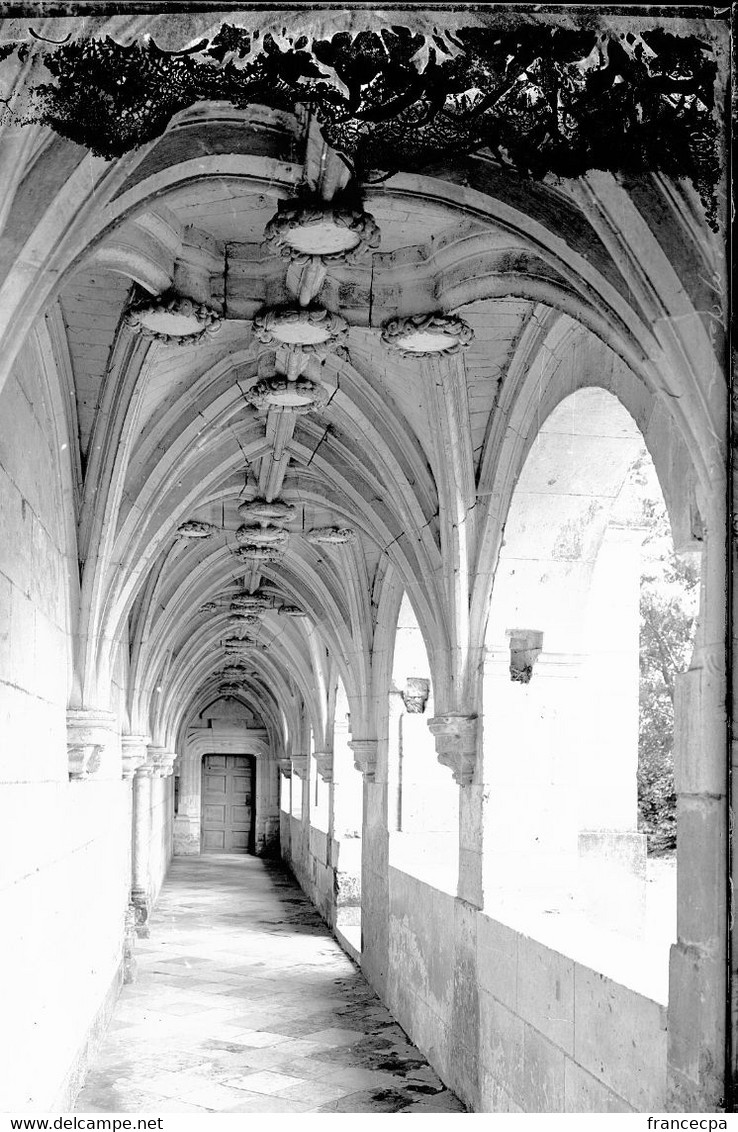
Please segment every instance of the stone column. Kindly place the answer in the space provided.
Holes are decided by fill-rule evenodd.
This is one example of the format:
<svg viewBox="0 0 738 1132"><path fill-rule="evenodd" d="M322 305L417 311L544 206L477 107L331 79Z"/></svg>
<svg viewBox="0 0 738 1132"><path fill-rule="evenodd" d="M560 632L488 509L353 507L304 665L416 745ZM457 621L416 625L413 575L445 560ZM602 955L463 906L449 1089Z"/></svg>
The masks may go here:
<svg viewBox="0 0 738 1132"><path fill-rule="evenodd" d="M361 928L361 837L363 796L363 780L353 765L353 754L349 746L348 722L345 716L334 720L333 737L333 767L331 797L331 861L335 876L335 926L343 927ZM361 950L360 942L357 938L357 950Z"/></svg>
<svg viewBox="0 0 738 1132"><path fill-rule="evenodd" d="M201 850L201 800L202 778L202 755L198 752L194 752L187 743L182 757L180 779L180 786L178 812L174 821L174 855L199 855Z"/></svg>
<svg viewBox="0 0 738 1132"><path fill-rule="evenodd" d="M136 934L141 938L149 938L148 920L150 909L149 860L151 833L152 780L155 771L153 765L147 763L137 768L133 781L133 837L131 902L135 908L136 924Z"/></svg>
<svg viewBox="0 0 738 1132"><path fill-rule="evenodd" d="M428 725L435 739L439 761L452 770L454 779L461 788L459 792L459 869L457 895L454 904L454 954L452 1028L454 1039L450 1052L450 1084L467 1103L477 1109L479 1101L479 1042L480 1014L477 969L477 915L483 904L483 842L485 791L482 781L483 763L478 757L478 746L481 736L477 716L458 713L447 713L428 720Z"/></svg>
<svg viewBox="0 0 738 1132"><path fill-rule="evenodd" d="M148 737L141 735L122 735L121 740L122 764L122 777L127 785L127 827L129 831L128 850L128 871L133 887L134 817L134 783L136 772L146 761ZM123 975L124 984L134 982L136 975L136 963L134 951L136 932L136 908L131 895L125 917Z"/></svg>
<svg viewBox="0 0 738 1132"><path fill-rule="evenodd" d="M389 969L389 858L388 795L386 750L380 766L378 758L378 740L370 738L352 739L349 744L354 753L356 768L363 772L362 864L361 876L362 969L379 996L386 999Z"/></svg>

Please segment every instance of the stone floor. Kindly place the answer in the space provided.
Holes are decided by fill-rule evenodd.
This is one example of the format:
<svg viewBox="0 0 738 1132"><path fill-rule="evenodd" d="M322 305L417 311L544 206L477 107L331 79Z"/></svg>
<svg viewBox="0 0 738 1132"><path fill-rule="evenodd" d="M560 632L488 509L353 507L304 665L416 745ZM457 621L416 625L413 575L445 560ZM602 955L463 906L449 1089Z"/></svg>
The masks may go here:
<svg viewBox="0 0 738 1132"><path fill-rule="evenodd" d="M278 863L250 857L175 858L151 923L151 939L138 941L138 981L123 988L112 1026L79 1097L75 1111L87 1113L256 1112L463 1112L463 1105L443 1084L370 988L357 968L339 947L301 890Z"/></svg>

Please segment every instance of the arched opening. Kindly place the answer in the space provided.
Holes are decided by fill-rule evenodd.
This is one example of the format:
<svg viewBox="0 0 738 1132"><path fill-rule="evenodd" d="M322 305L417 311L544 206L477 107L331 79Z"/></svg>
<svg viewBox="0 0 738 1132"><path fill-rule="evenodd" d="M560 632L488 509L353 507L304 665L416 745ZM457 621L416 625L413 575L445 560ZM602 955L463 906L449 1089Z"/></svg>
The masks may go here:
<svg viewBox="0 0 738 1132"><path fill-rule="evenodd" d="M363 781L361 772L355 768L353 753L349 745L350 738L348 697L343 682L338 677L335 704L333 735L333 839L335 878L335 929L354 956L360 955L362 949L361 932L361 896L363 793Z"/></svg>
<svg viewBox="0 0 738 1132"><path fill-rule="evenodd" d="M400 608L395 639L392 680L390 688L388 761L389 793L390 866L455 895L458 873L458 790L449 771L438 762L433 738L427 723L433 715L433 691L428 657L421 630L406 594Z"/></svg>
<svg viewBox="0 0 738 1132"><path fill-rule="evenodd" d="M485 835L484 883L486 912L658 1001L667 1002L669 948L676 938L676 834L673 756L675 676L689 665L696 615L699 563L676 555L657 474L638 427L618 399L600 388L585 388L564 399L544 422L528 455L512 497L494 586L487 629L484 698L484 748L490 797Z"/></svg>

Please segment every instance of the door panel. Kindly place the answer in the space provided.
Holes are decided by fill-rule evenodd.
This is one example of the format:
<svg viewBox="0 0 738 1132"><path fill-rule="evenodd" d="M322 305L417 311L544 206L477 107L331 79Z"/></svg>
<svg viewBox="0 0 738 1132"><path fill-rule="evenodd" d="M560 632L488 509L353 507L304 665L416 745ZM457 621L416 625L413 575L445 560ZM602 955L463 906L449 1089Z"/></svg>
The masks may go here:
<svg viewBox="0 0 738 1132"><path fill-rule="evenodd" d="M252 756L234 756L213 755L204 757L202 773L202 851L249 852L253 845L253 796L254 762Z"/></svg>

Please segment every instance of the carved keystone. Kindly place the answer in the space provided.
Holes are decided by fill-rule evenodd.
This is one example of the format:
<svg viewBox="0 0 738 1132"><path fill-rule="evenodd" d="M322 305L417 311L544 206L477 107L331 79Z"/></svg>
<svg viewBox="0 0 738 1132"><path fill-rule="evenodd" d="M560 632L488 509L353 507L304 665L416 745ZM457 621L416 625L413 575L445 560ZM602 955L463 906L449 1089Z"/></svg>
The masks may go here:
<svg viewBox="0 0 738 1132"><path fill-rule="evenodd" d="M377 751L378 743L377 739L352 739L348 744L354 754L354 765L364 776L368 782L375 782Z"/></svg>
<svg viewBox="0 0 738 1132"><path fill-rule="evenodd" d="M111 712L98 710L70 709L67 713L67 742L69 775L71 780L85 780L97 774L103 765L103 756L105 751L112 748L118 741L116 716Z"/></svg>
<svg viewBox="0 0 738 1132"><path fill-rule="evenodd" d="M429 719L428 726L435 739L438 761L452 770L454 779L460 786L471 785L476 764L478 717L449 713Z"/></svg>
<svg viewBox="0 0 738 1132"><path fill-rule="evenodd" d="M318 773L323 781L329 783L333 780L333 751L314 752L314 757L316 761Z"/></svg>

